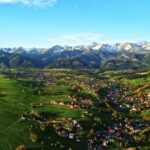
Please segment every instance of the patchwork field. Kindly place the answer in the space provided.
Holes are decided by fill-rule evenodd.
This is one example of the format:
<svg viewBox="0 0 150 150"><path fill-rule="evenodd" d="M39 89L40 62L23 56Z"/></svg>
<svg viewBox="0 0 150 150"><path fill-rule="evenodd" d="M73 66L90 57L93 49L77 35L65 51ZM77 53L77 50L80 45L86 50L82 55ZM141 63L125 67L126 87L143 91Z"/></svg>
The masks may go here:
<svg viewBox="0 0 150 150"><path fill-rule="evenodd" d="M93 73L85 71L79 72L81 71L52 69L53 70L30 70L26 72L19 70L9 71L11 70L5 70L0 77L0 150L58 150L62 149L67 150L101 150L106 149L123 150L129 148L143 149L148 150L149 148L150 115L149 111L150 103L150 87L149 80L150 78L149 71L145 72L138 72L134 73L130 72L121 72L117 71L107 72L99 72Z"/></svg>
<svg viewBox="0 0 150 150"><path fill-rule="evenodd" d="M41 96L42 95L38 95L34 94L34 87L27 86L23 85L21 81L18 81L14 79L10 79L3 77L5 76L0 76L0 149L3 150L13 150L18 146L23 144L24 145L28 145L26 146L30 149L40 149L42 145L35 143L33 143L29 138L30 132L29 128L31 124L31 122L22 122L20 123L19 121L22 115L27 111L37 111L42 114L49 115L53 118L57 118L68 117L76 118L80 117L80 110L73 110L64 106L50 105L47 105L51 100L55 100L56 101L61 99L61 101L71 101L71 99L67 98L66 99L67 95L64 95L67 93L67 89L64 87L59 87L55 86L51 87L44 87L45 94ZM31 108L31 104L36 102L39 103L45 103L47 106L44 106L40 108Z"/></svg>

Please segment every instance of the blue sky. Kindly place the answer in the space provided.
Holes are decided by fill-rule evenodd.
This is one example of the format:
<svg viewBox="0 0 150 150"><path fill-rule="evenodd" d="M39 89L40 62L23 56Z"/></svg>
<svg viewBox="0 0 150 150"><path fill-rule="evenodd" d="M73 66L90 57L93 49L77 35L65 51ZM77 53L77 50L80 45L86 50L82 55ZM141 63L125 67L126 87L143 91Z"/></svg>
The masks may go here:
<svg viewBox="0 0 150 150"><path fill-rule="evenodd" d="M0 0L0 47L16 47L20 46L27 47L49 47L56 44L63 45L69 45L90 44L95 41L96 42L117 42L134 41L145 40L150 41L150 0L46 0L42 2L42 0Z"/></svg>

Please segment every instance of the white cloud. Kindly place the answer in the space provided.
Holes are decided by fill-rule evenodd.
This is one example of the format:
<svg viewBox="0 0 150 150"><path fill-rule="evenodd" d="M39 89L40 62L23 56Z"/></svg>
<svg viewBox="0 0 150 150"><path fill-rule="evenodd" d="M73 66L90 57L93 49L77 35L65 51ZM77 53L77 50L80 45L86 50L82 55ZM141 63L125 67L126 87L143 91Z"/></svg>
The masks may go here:
<svg viewBox="0 0 150 150"><path fill-rule="evenodd" d="M51 6L55 4L56 4L57 0L0 0L0 4L18 4L16 3L21 4L22 4L26 6L42 7L44 7Z"/></svg>
<svg viewBox="0 0 150 150"><path fill-rule="evenodd" d="M91 44L93 42L99 42L103 36L104 35L102 35L98 33L78 33L74 34L70 34L60 35L56 37L53 37L48 40L50 43L50 45L57 45L55 44L64 45L73 45L71 46L78 45L83 45L81 44L86 45Z"/></svg>

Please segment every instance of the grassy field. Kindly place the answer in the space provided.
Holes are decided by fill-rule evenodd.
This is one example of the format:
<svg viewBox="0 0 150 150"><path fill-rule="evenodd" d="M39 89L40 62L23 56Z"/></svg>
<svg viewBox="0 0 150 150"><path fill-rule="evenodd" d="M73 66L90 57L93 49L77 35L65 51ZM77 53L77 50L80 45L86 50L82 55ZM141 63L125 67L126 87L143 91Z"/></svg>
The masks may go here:
<svg viewBox="0 0 150 150"><path fill-rule="evenodd" d="M142 112L142 117L146 120L150 121L150 109L147 110Z"/></svg>
<svg viewBox="0 0 150 150"><path fill-rule="evenodd" d="M14 150L18 145L22 144L29 145L32 147L34 146L30 141L28 137L29 136L29 132L28 128L29 124L23 124L17 123L21 116L29 106L27 104L28 99L24 98L27 97L26 93L22 93L22 89L18 86L17 82L13 80L9 80L5 78L2 76L0 76L0 149L10 150ZM38 145L35 146L38 147Z"/></svg>
<svg viewBox="0 0 150 150"><path fill-rule="evenodd" d="M21 84L21 81L14 80L12 79L8 79L3 76L0 76L0 149L3 150L13 150L18 146L22 144L26 145L28 148L33 149L40 149L41 145L33 143L29 140L29 136L30 132L29 128L31 124L28 122L21 122L23 123L18 122L20 118L25 111L38 111L39 113L43 113L47 114L53 118L59 118L66 117L79 118L81 114L80 110L73 110L64 106L49 105L41 108L31 108L31 103L50 103L51 100L60 101L71 101L71 98L68 98L67 93L67 87L63 86L43 87L44 93L37 95L36 96L34 86L26 86Z"/></svg>
<svg viewBox="0 0 150 150"><path fill-rule="evenodd" d="M137 85L148 83L150 82L150 73L149 71L141 72L137 72L125 71L127 72L119 71L107 71L101 74L103 75L103 76L108 79L113 81L118 80L122 82L123 83L125 83Z"/></svg>

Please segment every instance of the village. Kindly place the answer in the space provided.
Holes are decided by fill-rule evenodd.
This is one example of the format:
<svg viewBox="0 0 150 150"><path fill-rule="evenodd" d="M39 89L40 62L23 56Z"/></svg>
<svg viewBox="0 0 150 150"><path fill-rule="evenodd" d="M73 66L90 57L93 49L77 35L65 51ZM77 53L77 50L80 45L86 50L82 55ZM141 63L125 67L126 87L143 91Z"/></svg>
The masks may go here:
<svg viewBox="0 0 150 150"><path fill-rule="evenodd" d="M45 94L42 87L47 86L47 87L54 86L67 86L68 94L67 92L66 99L70 99L68 100L51 98L49 101L35 102L30 103L30 107L21 117L18 121L19 123L28 122L33 122L39 124L35 127L31 126L31 141L46 144L50 137L51 137L51 133L47 134L47 130L53 130L55 136L62 139L67 140L74 143L79 143L85 145L87 150L101 150L117 148L133 148L140 149L149 143L150 120L146 120L141 117L141 112L150 108L150 99L149 95L147 91L142 92L141 95L136 94L137 87L131 87L130 85L124 84L118 81L106 80L104 79L102 80L92 75L75 75L71 72L65 71L60 72L56 71L49 72L49 71L42 72L38 71L34 72L31 71L27 72L20 71L22 72L5 72L4 74L9 78L14 78L19 80L26 79L30 81L37 81L42 84L36 84L36 89L40 89L41 92L38 92L39 97L40 96ZM54 115L51 113L43 112L39 110L50 109L54 107L62 109L72 111L79 113L79 117L66 117L67 115L63 117L51 117ZM56 144L58 141L55 144L49 143L52 147L58 147L61 149L69 149L68 145L62 144ZM40 134L38 134L42 132L42 138ZM53 94L59 94L54 92Z"/></svg>

